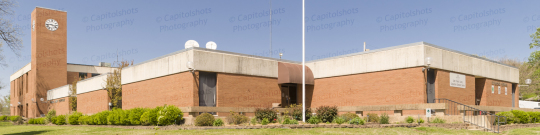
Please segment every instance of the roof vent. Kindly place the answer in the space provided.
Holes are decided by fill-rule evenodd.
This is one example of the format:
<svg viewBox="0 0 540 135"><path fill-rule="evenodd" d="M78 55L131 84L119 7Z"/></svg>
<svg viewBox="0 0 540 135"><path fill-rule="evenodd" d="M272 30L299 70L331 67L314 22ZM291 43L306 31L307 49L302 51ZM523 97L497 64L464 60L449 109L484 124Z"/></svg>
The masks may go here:
<svg viewBox="0 0 540 135"><path fill-rule="evenodd" d="M100 61L99 66L104 67L111 67L111 63L101 62Z"/></svg>

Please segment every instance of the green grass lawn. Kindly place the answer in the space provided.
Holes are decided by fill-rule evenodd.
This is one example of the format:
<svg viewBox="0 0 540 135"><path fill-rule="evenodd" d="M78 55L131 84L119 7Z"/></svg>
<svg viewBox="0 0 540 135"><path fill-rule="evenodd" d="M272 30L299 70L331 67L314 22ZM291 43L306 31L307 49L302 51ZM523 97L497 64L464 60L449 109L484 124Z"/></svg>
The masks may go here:
<svg viewBox="0 0 540 135"><path fill-rule="evenodd" d="M36 134L50 134L54 135L61 134L98 134L102 135L107 134L156 134L187 134L223 135L232 134L237 135L260 134L264 135L277 134L291 134L295 135L312 134L323 134L350 135L354 134L367 135L375 134L386 135L425 135L423 134L436 135L456 134L465 135L480 135L493 134L481 131L458 130L454 130L439 128L428 128L424 127L414 128L362 128L358 129L352 128L325 128L303 129L247 129L237 130L233 129L215 130L157 130L159 131L151 130L129 129L101 127L77 126L32 126L20 125L16 126L12 125L8 122L0 122L0 134L11 135L22 135L27 134L31 135ZM535 135L540 134L540 128L526 128L522 129L518 129L503 133L505 134L533 134Z"/></svg>

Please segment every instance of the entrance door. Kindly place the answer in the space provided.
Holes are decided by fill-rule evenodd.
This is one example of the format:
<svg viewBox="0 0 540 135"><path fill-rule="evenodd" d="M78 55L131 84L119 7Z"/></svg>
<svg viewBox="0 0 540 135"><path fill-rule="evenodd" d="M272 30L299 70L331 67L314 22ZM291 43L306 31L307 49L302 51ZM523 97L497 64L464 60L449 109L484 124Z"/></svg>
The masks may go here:
<svg viewBox="0 0 540 135"><path fill-rule="evenodd" d="M298 104L297 95L297 89L296 84L282 84L281 88L282 94L281 103L284 108L289 106L293 104Z"/></svg>
<svg viewBox="0 0 540 135"><path fill-rule="evenodd" d="M297 94L297 90L296 86L289 86L289 92L290 100L290 104L297 104L298 106Z"/></svg>
<svg viewBox="0 0 540 135"><path fill-rule="evenodd" d="M281 88L281 107L285 108L285 107L289 106L290 100L289 96L290 98L289 88L288 86L282 85Z"/></svg>
<svg viewBox="0 0 540 135"><path fill-rule="evenodd" d="M215 73L203 72L199 72L199 106L208 106L215 107L216 105L216 90L217 74Z"/></svg>
<svg viewBox="0 0 540 135"><path fill-rule="evenodd" d="M517 84L512 84L512 107L515 107L515 93L517 86Z"/></svg>
<svg viewBox="0 0 540 135"><path fill-rule="evenodd" d="M427 71L427 85L426 89L427 97L427 103L435 103L434 98L435 100L435 80L436 76L435 74L435 70L431 69Z"/></svg>

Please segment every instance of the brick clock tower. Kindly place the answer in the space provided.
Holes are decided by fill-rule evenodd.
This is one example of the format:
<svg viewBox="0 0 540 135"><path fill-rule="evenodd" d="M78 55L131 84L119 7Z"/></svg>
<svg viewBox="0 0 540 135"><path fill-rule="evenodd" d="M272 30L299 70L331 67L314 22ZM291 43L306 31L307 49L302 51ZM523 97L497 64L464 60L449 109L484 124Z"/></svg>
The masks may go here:
<svg viewBox="0 0 540 135"><path fill-rule="evenodd" d="M25 116L30 117L38 117L42 114L46 114L49 108L48 103L40 100L42 98L46 101L47 99L47 90L53 89L62 86L66 85L67 79L67 13L68 12L38 7L31 13L31 70L28 75L28 88L29 92L25 93L25 100L23 105L27 114Z"/></svg>

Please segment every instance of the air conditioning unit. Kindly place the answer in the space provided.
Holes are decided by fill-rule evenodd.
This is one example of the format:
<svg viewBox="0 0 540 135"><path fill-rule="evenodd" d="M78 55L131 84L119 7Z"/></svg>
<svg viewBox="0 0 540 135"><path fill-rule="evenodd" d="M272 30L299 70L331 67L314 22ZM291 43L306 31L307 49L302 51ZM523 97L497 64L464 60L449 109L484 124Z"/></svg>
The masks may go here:
<svg viewBox="0 0 540 135"><path fill-rule="evenodd" d="M104 67L111 67L111 63L101 62L100 61L99 66Z"/></svg>

